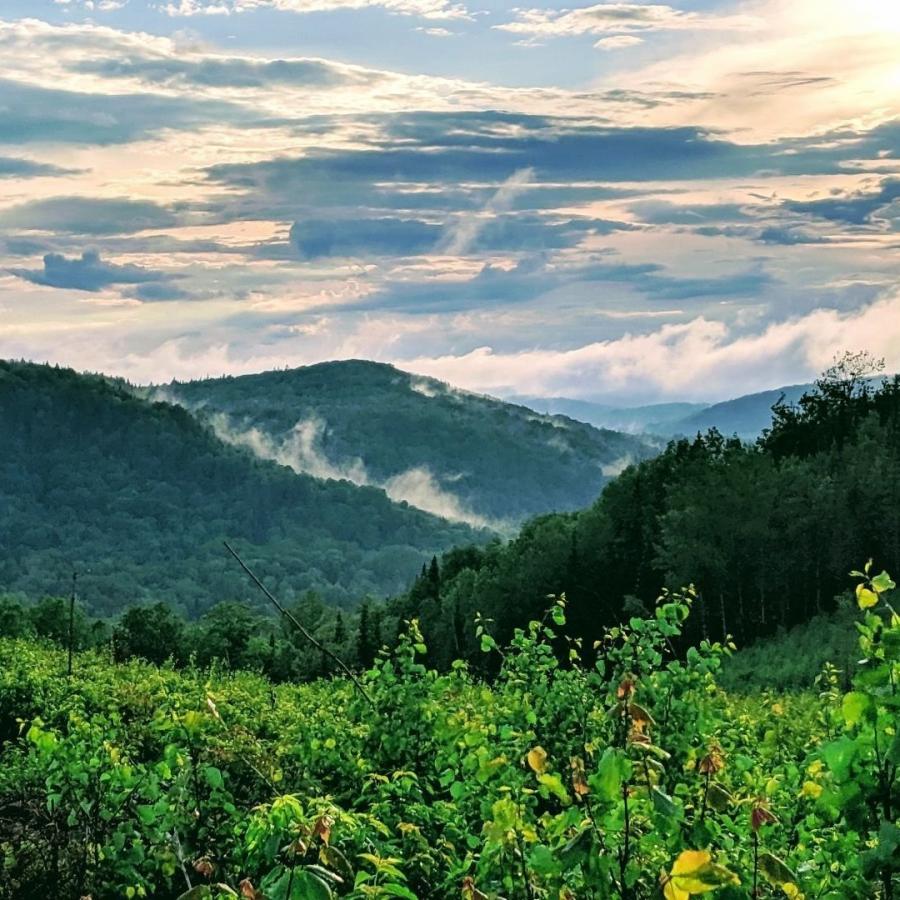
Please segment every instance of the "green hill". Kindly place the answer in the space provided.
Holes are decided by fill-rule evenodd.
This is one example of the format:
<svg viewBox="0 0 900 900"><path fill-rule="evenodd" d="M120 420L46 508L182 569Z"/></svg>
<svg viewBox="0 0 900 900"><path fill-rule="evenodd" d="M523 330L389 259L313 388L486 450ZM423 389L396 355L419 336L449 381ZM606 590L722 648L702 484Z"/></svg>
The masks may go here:
<svg viewBox="0 0 900 900"><path fill-rule="evenodd" d="M457 543L483 539L487 535L390 501L382 490L303 476L220 441L209 428L181 407L139 399L126 386L69 370L22 363L0 362L0 590L35 596L66 591L73 568L79 569L84 602L96 614L108 614L132 603L161 597L193 616L220 600L253 596L245 580L223 553L222 538L232 538L286 600L312 587L330 602L347 604L369 593L381 595L401 590L432 554Z"/></svg>
<svg viewBox="0 0 900 900"><path fill-rule="evenodd" d="M437 380L413 375L387 365L361 361L341 361L255 375L170 384L163 394L206 416L221 437L311 474L349 478L358 483L383 486L390 496L451 519L506 529L534 514L578 509L594 501L604 485L628 464L656 452L641 438L592 427L562 416L551 416L495 399L457 390Z"/></svg>

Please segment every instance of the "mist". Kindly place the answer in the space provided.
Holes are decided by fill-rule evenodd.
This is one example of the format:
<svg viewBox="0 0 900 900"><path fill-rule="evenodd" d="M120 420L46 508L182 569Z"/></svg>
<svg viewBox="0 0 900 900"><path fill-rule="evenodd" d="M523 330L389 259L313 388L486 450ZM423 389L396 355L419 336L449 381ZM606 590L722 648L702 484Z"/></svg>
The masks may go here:
<svg viewBox="0 0 900 900"><path fill-rule="evenodd" d="M362 459L357 457L341 461L329 459L322 447L328 424L321 417L311 416L297 421L288 434L280 441L256 427L242 428L236 425L227 414L218 412L207 417L216 436L225 443L245 448L261 459L273 461L298 473L329 480L345 480L357 485L381 488L393 502L402 502L447 520L504 532L511 530L511 524L491 519L474 512L456 495L445 489L427 466L416 466L383 481L373 478L368 472Z"/></svg>

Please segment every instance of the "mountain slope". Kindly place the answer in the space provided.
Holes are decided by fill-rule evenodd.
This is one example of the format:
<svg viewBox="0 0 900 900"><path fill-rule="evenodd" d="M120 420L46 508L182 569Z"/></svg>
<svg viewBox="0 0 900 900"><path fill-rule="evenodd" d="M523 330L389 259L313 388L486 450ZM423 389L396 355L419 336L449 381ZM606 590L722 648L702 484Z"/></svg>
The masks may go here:
<svg viewBox="0 0 900 900"><path fill-rule="evenodd" d="M212 431L179 406L145 401L109 380L46 366L0 361L0 591L18 591L33 596L67 591L72 567L79 568L84 600L95 613L108 613L143 599L164 598L192 615L222 599L254 596L245 579L223 552L221 540L230 537L258 567L268 584L285 598L314 587L330 602L349 603L368 593L385 594L403 589L425 560L441 549L488 536L391 502L381 490L302 476L219 441Z"/></svg>
<svg viewBox="0 0 900 900"><path fill-rule="evenodd" d="M539 512L577 509L595 500L604 484L629 462L650 456L655 451L642 439L589 426L564 417L542 415L523 407L455 389L437 380L412 375L387 365L361 361L341 361L255 375L170 384L164 395L207 417L220 436L303 471L328 477L345 477L359 483L383 486L390 496L455 520L503 528Z"/></svg>
<svg viewBox="0 0 900 900"><path fill-rule="evenodd" d="M773 406L780 401L789 404L795 403L814 387L810 383L783 387L772 390L742 396L715 404L678 420L667 424L664 434L692 436L698 432L704 433L714 427L727 437L736 434L744 440L755 440L771 423Z"/></svg>

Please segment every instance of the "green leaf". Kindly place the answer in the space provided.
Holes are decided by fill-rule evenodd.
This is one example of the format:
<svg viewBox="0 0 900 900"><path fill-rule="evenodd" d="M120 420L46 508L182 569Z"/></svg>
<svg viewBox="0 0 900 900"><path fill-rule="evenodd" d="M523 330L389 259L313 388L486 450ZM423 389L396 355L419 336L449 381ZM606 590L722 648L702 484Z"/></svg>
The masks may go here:
<svg viewBox="0 0 900 900"><path fill-rule="evenodd" d="M543 773L537 776L538 782L552 794L556 796L562 803L567 804L570 802L570 798L559 776L551 773Z"/></svg>
<svg viewBox="0 0 900 900"><path fill-rule="evenodd" d="M886 753L885 759L893 765L900 765L900 730L895 735Z"/></svg>
<svg viewBox="0 0 900 900"><path fill-rule="evenodd" d="M296 871L289 900L330 900L333 896L330 886L321 878L307 869Z"/></svg>
<svg viewBox="0 0 900 900"><path fill-rule="evenodd" d="M869 697L865 694L857 691L853 691L846 694L842 701L842 713L846 723L851 726L859 723L870 706L871 702Z"/></svg>
<svg viewBox="0 0 900 900"><path fill-rule="evenodd" d="M673 801L669 796L657 787L653 786L650 791L652 802L656 811L665 816L674 820L681 819L681 809Z"/></svg>
<svg viewBox="0 0 900 900"><path fill-rule="evenodd" d="M760 870L768 881L772 884L778 886L796 881L796 877L787 865L780 859L771 853L767 852L762 852L759 857L759 866Z"/></svg>
<svg viewBox="0 0 900 900"><path fill-rule="evenodd" d="M601 801L610 802L616 802L622 799L622 784L631 774L631 763L622 752L612 747L608 747L601 758L596 771L588 780L592 790Z"/></svg>
<svg viewBox="0 0 900 900"><path fill-rule="evenodd" d="M224 781L222 773L217 767L211 766L207 766L204 771L205 776L207 781L211 787L221 790L224 789Z"/></svg>
<svg viewBox="0 0 900 900"><path fill-rule="evenodd" d="M400 898L404 900L418 900L418 896L407 887L403 885L395 883L389 883L379 887L381 893Z"/></svg>
<svg viewBox="0 0 900 900"><path fill-rule="evenodd" d="M879 594L892 590L896 587L895 583L886 571L882 571L880 574L871 579L871 587Z"/></svg>
<svg viewBox="0 0 900 900"><path fill-rule="evenodd" d="M718 783L711 783L707 795L707 805L712 809L718 812L727 812L734 804L734 797L728 790Z"/></svg>
<svg viewBox="0 0 900 900"><path fill-rule="evenodd" d="M198 885L185 892L178 896L177 900L205 900L212 897L212 892L209 886L205 885Z"/></svg>

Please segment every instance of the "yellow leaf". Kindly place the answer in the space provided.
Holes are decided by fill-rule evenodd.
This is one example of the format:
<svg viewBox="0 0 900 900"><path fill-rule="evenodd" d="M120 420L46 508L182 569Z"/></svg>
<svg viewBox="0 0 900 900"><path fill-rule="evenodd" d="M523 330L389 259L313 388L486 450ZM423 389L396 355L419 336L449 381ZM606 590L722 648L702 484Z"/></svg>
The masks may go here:
<svg viewBox="0 0 900 900"><path fill-rule="evenodd" d="M858 604L861 609L866 609L877 605L879 599L877 594L873 591L867 588L862 584L858 584L856 590L856 595Z"/></svg>
<svg viewBox="0 0 900 900"><path fill-rule="evenodd" d="M664 893L668 888L667 899L672 900L683 900L697 894L702 894L727 884L740 884L737 876L723 866L713 863L709 851L703 850L684 850L674 863L668 879L664 885Z"/></svg>
<svg viewBox="0 0 900 900"><path fill-rule="evenodd" d="M527 763L534 772L539 774L545 772L547 768L547 752L540 746L535 746L527 755Z"/></svg>
<svg viewBox="0 0 900 900"><path fill-rule="evenodd" d="M678 857L672 867L671 873L673 876L689 874L695 872L711 862L711 855L709 851L701 850L684 850Z"/></svg>
<svg viewBox="0 0 900 900"><path fill-rule="evenodd" d="M665 882L663 886L663 893L665 900L689 900L690 894L686 891L677 886L673 879L669 878Z"/></svg>
<svg viewBox="0 0 900 900"><path fill-rule="evenodd" d="M815 782L811 781L805 781L802 788L801 795L813 799L818 799L821 795L823 791L823 787Z"/></svg>
<svg viewBox="0 0 900 900"><path fill-rule="evenodd" d="M791 882L789 882L781 885L782 890L786 896L792 900L803 900L804 896L797 886L797 885Z"/></svg>

